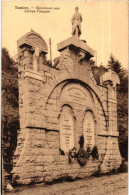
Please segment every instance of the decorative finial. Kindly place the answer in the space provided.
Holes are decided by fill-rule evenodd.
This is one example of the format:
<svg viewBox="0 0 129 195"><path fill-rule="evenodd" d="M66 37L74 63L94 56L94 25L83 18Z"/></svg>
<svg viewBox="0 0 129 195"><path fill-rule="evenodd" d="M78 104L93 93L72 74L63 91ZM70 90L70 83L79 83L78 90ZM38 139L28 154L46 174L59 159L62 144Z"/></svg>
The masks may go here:
<svg viewBox="0 0 129 195"><path fill-rule="evenodd" d="M34 32L33 28L32 30L31 28L31 32Z"/></svg>
<svg viewBox="0 0 129 195"><path fill-rule="evenodd" d="M72 18L72 35L76 37L78 40L79 38L79 37L81 34L81 27L82 17L80 13L78 13L78 9L79 9L76 5L75 10L76 11Z"/></svg>

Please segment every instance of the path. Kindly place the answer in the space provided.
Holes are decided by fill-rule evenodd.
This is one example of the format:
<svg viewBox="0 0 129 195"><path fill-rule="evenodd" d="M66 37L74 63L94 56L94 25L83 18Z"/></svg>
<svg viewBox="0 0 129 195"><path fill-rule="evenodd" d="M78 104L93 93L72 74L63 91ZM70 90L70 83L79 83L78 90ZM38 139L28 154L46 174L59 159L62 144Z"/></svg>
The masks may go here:
<svg viewBox="0 0 129 195"><path fill-rule="evenodd" d="M25 186L21 187L20 191L8 193L5 194L12 195L127 195L128 193L127 184L128 186L128 174L126 173L118 173L120 174L102 176L100 177L93 177L87 178L83 180L80 180L72 182L68 182L58 183L50 185L39 184L31 186Z"/></svg>

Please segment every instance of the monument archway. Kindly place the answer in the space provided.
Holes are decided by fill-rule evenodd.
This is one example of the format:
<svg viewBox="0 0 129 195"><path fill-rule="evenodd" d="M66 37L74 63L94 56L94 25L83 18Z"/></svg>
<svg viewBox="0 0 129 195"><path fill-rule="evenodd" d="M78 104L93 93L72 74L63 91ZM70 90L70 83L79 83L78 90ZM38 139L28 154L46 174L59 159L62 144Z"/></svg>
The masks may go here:
<svg viewBox="0 0 129 195"><path fill-rule="evenodd" d="M81 81L72 79L70 80L66 80L60 83L52 90L46 103L46 110L50 110L50 109L54 111L54 117L56 118L53 122L51 117L46 116L46 124L53 124L48 126L47 125L47 129L51 129L59 131L60 136L59 137L60 147L64 152L68 152L68 149L72 149L72 147L70 146L76 147L78 150L79 146L79 140L82 135L84 136L84 145L85 149L89 144L92 148L99 143L99 134L101 133L102 135L107 132L107 128L106 119L103 107L101 102L99 98L95 93L91 87ZM64 117L65 113L67 117L71 119L68 121L69 131L72 132L69 136L65 134L63 127L65 123L64 121L65 121ZM69 145L69 147L63 146L64 143L66 139L70 141L68 145ZM103 144L104 146L105 144L105 148L103 151L104 154L106 150L106 139L104 139ZM74 136L74 141L71 141L73 138ZM101 123L102 119L104 123ZM101 121L100 122L100 117L101 117ZM90 124L87 123L90 122ZM88 141L89 138L89 143Z"/></svg>

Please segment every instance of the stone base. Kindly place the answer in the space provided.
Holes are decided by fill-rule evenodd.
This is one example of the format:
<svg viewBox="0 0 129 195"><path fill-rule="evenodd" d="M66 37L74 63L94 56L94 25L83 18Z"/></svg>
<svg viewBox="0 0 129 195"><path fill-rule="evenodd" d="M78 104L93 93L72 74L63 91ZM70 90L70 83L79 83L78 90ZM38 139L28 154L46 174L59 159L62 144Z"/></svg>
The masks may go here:
<svg viewBox="0 0 129 195"><path fill-rule="evenodd" d="M116 137L108 137L107 144L107 150L102 164L100 168L100 172L103 173L107 173L113 170L115 170L119 168L122 162L122 158L120 154L118 143L118 138Z"/></svg>
<svg viewBox="0 0 129 195"><path fill-rule="evenodd" d="M71 37L67 39L66 40L61 42L58 44L57 45L57 50L61 52L64 48L71 46L73 46L77 49L79 49L85 51L90 57L94 57L94 50L89 47L84 41L76 39L75 37Z"/></svg>

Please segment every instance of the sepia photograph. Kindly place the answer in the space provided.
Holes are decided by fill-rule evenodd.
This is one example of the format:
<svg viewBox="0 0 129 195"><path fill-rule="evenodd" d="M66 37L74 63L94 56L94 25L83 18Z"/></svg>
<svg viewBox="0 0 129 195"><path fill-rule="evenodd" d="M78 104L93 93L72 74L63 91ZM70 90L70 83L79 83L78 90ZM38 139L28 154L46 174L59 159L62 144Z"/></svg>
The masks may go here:
<svg viewBox="0 0 129 195"><path fill-rule="evenodd" d="M10 1L2 0L1 5L1 119L1 194L6 195L107 195L128 195L128 34L128 1L110 0L75 0L61 1L55 0L51 1L43 0L18 0Z"/></svg>

